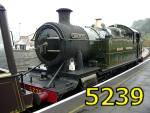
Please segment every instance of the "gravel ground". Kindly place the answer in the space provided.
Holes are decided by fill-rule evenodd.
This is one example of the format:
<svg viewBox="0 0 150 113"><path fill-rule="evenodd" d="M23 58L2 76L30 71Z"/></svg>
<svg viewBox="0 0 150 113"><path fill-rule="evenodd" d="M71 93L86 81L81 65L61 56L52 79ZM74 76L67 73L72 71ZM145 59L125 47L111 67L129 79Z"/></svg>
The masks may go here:
<svg viewBox="0 0 150 113"><path fill-rule="evenodd" d="M28 70L26 69L30 66L35 66L39 64L40 63L39 59L38 59L36 54L34 50L29 50L27 51L14 51L14 55L17 67L18 72L19 71L21 71Z"/></svg>

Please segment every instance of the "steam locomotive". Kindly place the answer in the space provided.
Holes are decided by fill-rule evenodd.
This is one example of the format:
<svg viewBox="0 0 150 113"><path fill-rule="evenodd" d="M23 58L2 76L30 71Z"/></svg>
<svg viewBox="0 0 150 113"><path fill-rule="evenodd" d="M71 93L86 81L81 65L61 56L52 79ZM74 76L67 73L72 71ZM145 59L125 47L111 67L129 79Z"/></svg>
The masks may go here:
<svg viewBox="0 0 150 113"><path fill-rule="evenodd" d="M29 66L29 70L26 75L21 77L21 86L27 90L34 92L34 98L36 105L45 102L54 103L58 101L61 97L67 93L81 88L82 89L92 86L96 84L105 76L110 76L110 74L105 74L115 70L120 69L123 67L128 67L129 64L133 64L137 62L142 59L141 52L142 54L142 45L141 36L139 32L133 29L123 25L118 24L107 27L103 24L99 24L99 18L96 25L92 26L87 26L83 28L79 26L77 26L70 24L70 14L72 10L66 8L62 8L57 10L59 17L59 23L50 22L46 23L36 30L34 37L35 39L35 50L38 57L41 62L41 64L33 68Z"/></svg>

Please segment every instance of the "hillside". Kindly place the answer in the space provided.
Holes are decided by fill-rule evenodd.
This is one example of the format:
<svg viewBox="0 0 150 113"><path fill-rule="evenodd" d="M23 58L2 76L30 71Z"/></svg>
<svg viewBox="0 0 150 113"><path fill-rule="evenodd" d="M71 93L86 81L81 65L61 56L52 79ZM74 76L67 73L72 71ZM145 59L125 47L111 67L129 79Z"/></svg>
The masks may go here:
<svg viewBox="0 0 150 113"><path fill-rule="evenodd" d="M143 20L138 20L133 22L132 28L133 28L141 32L144 39L149 39L150 41L150 18L147 18Z"/></svg>
<svg viewBox="0 0 150 113"><path fill-rule="evenodd" d="M142 36L143 40L144 38L143 45L143 46L148 47L150 47L150 18L146 18L146 19L134 21L132 27L133 28L141 32Z"/></svg>

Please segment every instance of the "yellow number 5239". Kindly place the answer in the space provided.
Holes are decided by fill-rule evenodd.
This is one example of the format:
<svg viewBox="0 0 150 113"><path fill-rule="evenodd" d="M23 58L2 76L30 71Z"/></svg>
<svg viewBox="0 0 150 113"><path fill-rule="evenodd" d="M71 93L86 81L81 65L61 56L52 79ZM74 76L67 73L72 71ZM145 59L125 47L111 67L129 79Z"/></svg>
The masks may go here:
<svg viewBox="0 0 150 113"><path fill-rule="evenodd" d="M101 88L101 93L107 92L109 92L105 94L107 95L106 97L103 101L102 99L101 106L116 106L114 105L120 106L124 106L128 104L129 100L129 95L131 98L131 106L135 106L139 105L143 102L144 96L144 90L143 92L142 88L138 87L135 87L130 90L132 91L129 91L129 89L125 87L120 87L116 88L116 94L118 94L118 98L116 100L112 101L111 100L114 96L114 90L112 88L108 87L105 87ZM87 100L85 100L85 104L89 106L92 106L98 103L99 101L99 97L97 93L94 91L99 91L99 88L95 87L91 88L87 88L86 91L86 97L91 98ZM130 96L129 94L130 92Z"/></svg>

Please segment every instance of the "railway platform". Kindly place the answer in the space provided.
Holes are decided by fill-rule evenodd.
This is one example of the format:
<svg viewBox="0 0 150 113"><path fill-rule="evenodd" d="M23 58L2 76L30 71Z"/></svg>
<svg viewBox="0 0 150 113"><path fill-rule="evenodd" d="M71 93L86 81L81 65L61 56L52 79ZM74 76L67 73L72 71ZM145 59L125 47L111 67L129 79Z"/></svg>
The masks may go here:
<svg viewBox="0 0 150 113"><path fill-rule="evenodd" d="M102 101L100 100L104 100L108 94L106 93L101 93L99 90L97 93L99 96L99 101L96 105L92 106L86 106L85 104L85 100L87 99L86 95L86 91L83 91L70 97L63 100L59 102L54 104L35 112L36 113L79 113L150 113L150 89L150 57L143 62L132 68L116 76L97 85L94 87L98 87L100 89L104 87L110 87L115 90L118 87L125 87L129 89L130 92L133 87L139 87L143 89L144 95L143 101L140 105L136 106L131 106L131 101L130 94L126 95L129 97L129 101L127 105L123 106L116 106L118 105L110 106L102 106L101 103ZM118 100L122 101L118 96L118 94L114 92L114 94L110 101L113 101Z"/></svg>
<svg viewBox="0 0 150 113"><path fill-rule="evenodd" d="M81 109L77 111L74 111L74 113L150 113L150 59L146 64L142 66L139 70L132 74L129 78L125 80L120 83L116 84L116 86L111 86L114 87L125 87L129 89L130 90L135 87L139 87L143 89L144 94L144 98L142 103L140 105L136 106L132 106L129 104L128 104L124 106L101 106L101 103L98 103L97 105L90 107L88 107L86 106ZM119 99L117 94L114 94L114 96L111 101L115 100L119 100ZM101 96L100 94L100 99L102 99L106 97L103 95ZM130 99L129 100L130 102Z"/></svg>

